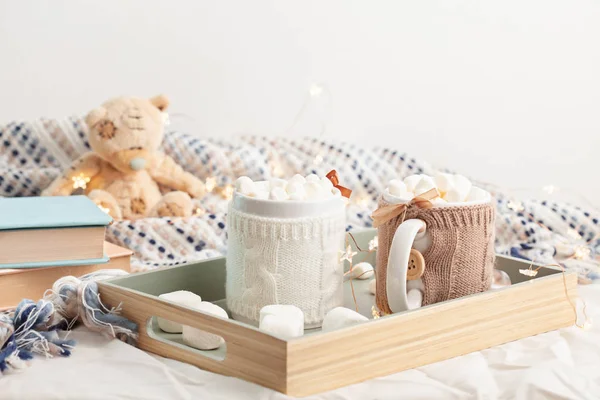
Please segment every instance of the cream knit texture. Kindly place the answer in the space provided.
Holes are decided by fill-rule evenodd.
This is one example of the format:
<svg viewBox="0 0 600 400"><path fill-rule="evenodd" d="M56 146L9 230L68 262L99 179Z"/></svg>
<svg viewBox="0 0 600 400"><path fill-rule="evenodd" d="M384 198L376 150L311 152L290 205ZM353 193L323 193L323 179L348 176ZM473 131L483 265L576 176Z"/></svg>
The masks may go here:
<svg viewBox="0 0 600 400"><path fill-rule="evenodd" d="M345 209L341 208L338 212L312 218L290 218L282 219L261 217L241 212L230 206L228 214L228 241L226 290L227 306L233 314L250 320L258 325L260 310L263 306L280 304L298 306L304 313L306 326L319 326L328 311L343 304L343 266L339 259L339 251L343 245L345 233Z"/></svg>
<svg viewBox="0 0 600 400"><path fill-rule="evenodd" d="M487 204L426 208L410 207L404 220L416 218L424 221L427 225L427 234L431 236L432 244L423 254L425 261L425 270L422 278L425 289L424 291L423 306L488 290L491 284L495 256L494 247L495 209L493 202ZM378 244L376 276L376 301L378 308L386 313L391 313L388 302L386 289L388 256L394 234L401 221L401 217L397 217L378 227ZM389 205L386 201L380 198L380 206Z"/></svg>

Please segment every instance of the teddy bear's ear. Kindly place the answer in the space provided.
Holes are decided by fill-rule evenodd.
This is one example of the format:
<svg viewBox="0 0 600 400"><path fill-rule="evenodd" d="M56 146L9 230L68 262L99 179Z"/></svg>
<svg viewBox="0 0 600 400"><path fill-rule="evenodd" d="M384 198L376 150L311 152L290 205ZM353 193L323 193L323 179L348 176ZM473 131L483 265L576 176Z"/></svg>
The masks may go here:
<svg viewBox="0 0 600 400"><path fill-rule="evenodd" d="M165 111L169 105L169 101L167 97L166 96L161 94L150 99L150 102L155 106L161 111Z"/></svg>
<svg viewBox="0 0 600 400"><path fill-rule="evenodd" d="M106 108L102 107L99 107L89 112L85 119L88 126L91 127L98 123L101 120L106 116L107 112Z"/></svg>

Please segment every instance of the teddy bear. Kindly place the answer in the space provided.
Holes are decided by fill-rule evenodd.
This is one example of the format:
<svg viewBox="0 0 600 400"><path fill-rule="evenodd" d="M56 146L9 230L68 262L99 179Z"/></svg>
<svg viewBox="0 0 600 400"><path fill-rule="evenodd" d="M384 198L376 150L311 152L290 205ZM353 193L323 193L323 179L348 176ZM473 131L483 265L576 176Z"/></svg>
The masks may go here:
<svg viewBox="0 0 600 400"><path fill-rule="evenodd" d="M88 114L86 120L89 130L89 142L93 151L85 154L73 162L70 168L52 182L41 194L47 196L63 196L72 194L77 187L83 188L85 194L116 220L169 216L187 217L192 215L192 197L197 198L205 195L205 187L202 181L186 171L171 158L158 150L164 135L165 116L169 101L163 94L149 99L134 97L120 97L108 101ZM162 195L161 188L174 190Z"/></svg>

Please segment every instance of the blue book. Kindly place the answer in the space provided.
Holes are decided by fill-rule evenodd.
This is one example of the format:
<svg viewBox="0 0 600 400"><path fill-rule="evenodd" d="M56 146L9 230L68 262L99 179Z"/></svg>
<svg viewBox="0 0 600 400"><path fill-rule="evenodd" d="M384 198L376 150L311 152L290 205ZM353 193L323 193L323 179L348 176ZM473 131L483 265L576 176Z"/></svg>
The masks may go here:
<svg viewBox="0 0 600 400"><path fill-rule="evenodd" d="M36 197L0 198L0 268L33 268L55 266L80 265L106 263L109 259L104 255L103 246L106 227L113 219L85 196L67 196L65 197Z"/></svg>

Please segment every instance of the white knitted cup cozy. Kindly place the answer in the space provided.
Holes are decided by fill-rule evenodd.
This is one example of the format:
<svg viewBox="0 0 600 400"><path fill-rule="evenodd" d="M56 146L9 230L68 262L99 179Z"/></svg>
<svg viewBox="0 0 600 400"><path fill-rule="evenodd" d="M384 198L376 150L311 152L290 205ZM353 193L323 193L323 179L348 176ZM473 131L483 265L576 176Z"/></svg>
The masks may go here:
<svg viewBox="0 0 600 400"><path fill-rule="evenodd" d="M230 205L228 215L228 239L226 291L227 305L232 314L233 318L258 325L260 309L265 306L277 304L298 306L305 314L305 328L319 327L327 311L343 304L343 266L339 259L339 251L343 246L345 231L345 210L342 205L338 211L321 215L317 217L291 218L269 218L241 212Z"/></svg>

